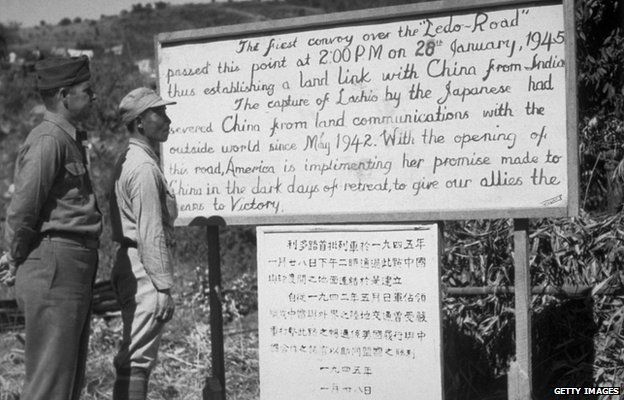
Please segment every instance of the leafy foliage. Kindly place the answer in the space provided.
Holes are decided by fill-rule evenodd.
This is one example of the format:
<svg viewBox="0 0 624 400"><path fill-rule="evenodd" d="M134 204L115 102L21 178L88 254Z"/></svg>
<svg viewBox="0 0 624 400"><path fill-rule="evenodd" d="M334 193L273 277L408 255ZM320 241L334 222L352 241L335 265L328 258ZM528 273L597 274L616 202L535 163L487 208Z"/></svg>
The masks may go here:
<svg viewBox="0 0 624 400"><path fill-rule="evenodd" d="M581 171L582 204L587 211L609 210L613 211L619 207L619 199L610 197L614 193L619 196L622 184L624 167L621 163L624 143L624 60L624 6L620 0L587 0L578 2L576 11L579 91ZM614 164L620 165L614 173Z"/></svg>
<svg viewBox="0 0 624 400"><path fill-rule="evenodd" d="M620 119L624 118L624 66L621 61L624 57L624 24L622 20L624 16L623 5L618 0L589 0L578 3L577 9L578 53L581 109L583 114L590 115L599 114L603 116L611 115Z"/></svg>
<svg viewBox="0 0 624 400"><path fill-rule="evenodd" d="M609 385L615 382L624 382L624 371L616 366L622 362L615 354L624 351L624 339L621 335L622 323L619 312L613 313L622 303L622 296L606 295L604 291L615 289L621 293L624 276L624 236L622 215L610 215L592 216L584 213L580 218L555 220L546 219L533 221L531 228L531 282L533 287L575 287L580 284L595 288L592 296L572 299L543 295L533 297L533 333L534 387L540 398L546 398L551 387ZM501 388L496 379L504 375L513 356L514 303L512 295L491 295L476 297L446 297L443 303L445 339L446 387L448 397L456 399L479 399ZM513 243L508 219L491 221L467 221L448 224L445 230L446 243L442 281L449 287L479 286L508 287L513 285L512 250Z"/></svg>

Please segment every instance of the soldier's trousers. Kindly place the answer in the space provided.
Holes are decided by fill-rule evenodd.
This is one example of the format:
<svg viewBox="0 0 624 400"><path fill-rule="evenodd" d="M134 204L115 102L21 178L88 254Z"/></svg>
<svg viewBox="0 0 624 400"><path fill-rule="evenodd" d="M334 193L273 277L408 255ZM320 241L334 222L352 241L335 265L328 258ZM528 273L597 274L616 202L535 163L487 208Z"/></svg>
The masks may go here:
<svg viewBox="0 0 624 400"><path fill-rule="evenodd" d="M18 303L25 316L25 380L21 400L78 400L83 384L89 335L92 289L98 261L97 248L69 240L52 238L44 238L33 250L26 261L18 267L16 279L16 295Z"/></svg>
<svg viewBox="0 0 624 400"><path fill-rule="evenodd" d="M115 262L112 272L111 281L122 310L123 328L123 339L118 353L115 357L114 362L117 374L113 396L113 400L144 400L147 395L147 388L149 376L157 361L158 349L165 323L156 320L157 291L149 277L136 248L121 247L117 253Z"/></svg>

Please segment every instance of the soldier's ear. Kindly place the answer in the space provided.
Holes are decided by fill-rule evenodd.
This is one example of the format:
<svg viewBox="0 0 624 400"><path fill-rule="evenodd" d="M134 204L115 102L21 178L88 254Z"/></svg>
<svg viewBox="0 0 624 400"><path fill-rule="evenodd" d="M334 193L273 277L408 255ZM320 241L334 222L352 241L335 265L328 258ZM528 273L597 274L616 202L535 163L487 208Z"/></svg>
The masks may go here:
<svg viewBox="0 0 624 400"><path fill-rule="evenodd" d="M59 88L58 94L57 94L63 103L63 105L66 107L64 108L68 108L68 103L67 96L69 93L69 89L67 88L61 88L60 90Z"/></svg>

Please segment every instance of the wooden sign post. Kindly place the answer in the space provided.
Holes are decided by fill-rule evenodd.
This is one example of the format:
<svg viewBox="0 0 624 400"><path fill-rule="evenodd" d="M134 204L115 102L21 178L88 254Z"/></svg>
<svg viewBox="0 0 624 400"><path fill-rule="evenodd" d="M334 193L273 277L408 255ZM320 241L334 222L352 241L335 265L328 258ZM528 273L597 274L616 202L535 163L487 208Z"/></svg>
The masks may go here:
<svg viewBox="0 0 624 400"><path fill-rule="evenodd" d="M526 243L529 218L566 217L578 214L578 168L574 1L475 0L465 1L448 0L342 13L160 34L155 38L160 95L178 103L167 110L173 120L170 137L161 149L164 171L179 200L179 225L214 217L227 224L268 225L339 223L378 223L495 218L515 218L517 329L517 359L509 383L529 388L513 398L528 398L530 391L530 304Z"/></svg>
<svg viewBox="0 0 624 400"><path fill-rule="evenodd" d="M219 226L215 225L207 225L209 286L210 322L212 375L206 378L203 394L204 400L226 400L224 339L223 330L221 272L219 233Z"/></svg>
<svg viewBox="0 0 624 400"><path fill-rule="evenodd" d="M508 392L510 400L532 400L532 377L531 334L531 300L532 296L530 278L529 247L529 219L514 219L514 282L515 304L515 332L516 360L512 362L508 377Z"/></svg>

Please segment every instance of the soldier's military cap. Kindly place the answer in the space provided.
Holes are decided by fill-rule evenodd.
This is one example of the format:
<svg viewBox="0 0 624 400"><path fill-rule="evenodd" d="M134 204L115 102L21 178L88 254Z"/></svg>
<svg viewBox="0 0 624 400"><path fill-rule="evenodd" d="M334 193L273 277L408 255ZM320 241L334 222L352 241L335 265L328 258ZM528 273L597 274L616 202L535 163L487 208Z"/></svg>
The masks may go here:
<svg viewBox="0 0 624 400"><path fill-rule="evenodd" d="M64 58L50 58L39 61L35 64L35 68L37 79L37 89L42 90L52 89L75 85L90 79L89 60L85 55L80 57Z"/></svg>
<svg viewBox="0 0 624 400"><path fill-rule="evenodd" d="M174 101L167 101L161 98L154 90L144 87L140 87L129 92L121 101L119 107L120 115L123 123L127 124L135 119L147 109L176 104Z"/></svg>

